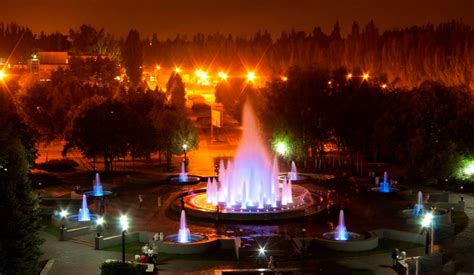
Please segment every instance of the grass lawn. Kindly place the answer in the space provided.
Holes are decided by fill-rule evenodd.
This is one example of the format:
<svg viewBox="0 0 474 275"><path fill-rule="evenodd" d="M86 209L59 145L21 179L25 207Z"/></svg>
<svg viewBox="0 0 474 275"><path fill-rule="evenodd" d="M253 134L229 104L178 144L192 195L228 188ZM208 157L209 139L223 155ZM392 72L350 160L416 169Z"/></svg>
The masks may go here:
<svg viewBox="0 0 474 275"><path fill-rule="evenodd" d="M455 234L457 234L463 231L467 225L469 220L468 216L463 212L461 211L452 211L451 215L454 223L455 225Z"/></svg>
<svg viewBox="0 0 474 275"><path fill-rule="evenodd" d="M126 243L125 246L125 250L126 254L137 255L141 254L142 250L142 247L146 244L144 243L140 243L134 242L136 243ZM109 251L118 252L122 252L122 244L117 245L113 246L104 249L102 250Z"/></svg>
<svg viewBox="0 0 474 275"><path fill-rule="evenodd" d="M41 222L41 226L43 231L49 234L58 238L59 238L59 228L58 228L52 224L48 217L42 217Z"/></svg>
<svg viewBox="0 0 474 275"><path fill-rule="evenodd" d="M365 256L377 254L386 253L392 252L394 248L398 248L400 250L406 250L418 247L422 247L423 245L413 243L409 242L397 241L386 239L380 239L378 247L374 249L369 251L355 252L351 252L335 251L316 245L309 249L309 255L307 256L313 257L315 256L319 259L326 260L346 258L353 257Z"/></svg>

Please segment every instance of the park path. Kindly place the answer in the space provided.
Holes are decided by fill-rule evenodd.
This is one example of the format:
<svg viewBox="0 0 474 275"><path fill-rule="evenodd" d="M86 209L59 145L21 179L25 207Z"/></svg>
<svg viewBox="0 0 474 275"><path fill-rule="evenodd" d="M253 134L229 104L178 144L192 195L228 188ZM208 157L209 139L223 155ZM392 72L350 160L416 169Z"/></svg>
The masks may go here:
<svg viewBox="0 0 474 275"><path fill-rule="evenodd" d="M470 272L474 273L474 195L468 194L450 193L449 202L454 203L458 202L463 195L465 206L465 214L469 217L468 223L465 229L457 235L453 245L452 250L454 253L455 260L462 261L464 265L461 271L466 272Z"/></svg>

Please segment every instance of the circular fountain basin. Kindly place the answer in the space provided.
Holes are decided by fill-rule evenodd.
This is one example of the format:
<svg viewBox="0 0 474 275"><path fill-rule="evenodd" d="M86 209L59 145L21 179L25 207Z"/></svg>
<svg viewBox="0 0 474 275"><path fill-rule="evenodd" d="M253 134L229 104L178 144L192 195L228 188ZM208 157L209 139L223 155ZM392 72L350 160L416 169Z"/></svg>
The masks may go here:
<svg viewBox="0 0 474 275"><path fill-rule="evenodd" d="M79 215L75 214L73 215L68 215L66 218L56 217L53 215L51 220L54 225L59 227L59 226L63 225L67 227L68 228L77 228L87 226L95 225L95 221L98 219L99 215L95 214L90 214L90 220L86 221L79 221Z"/></svg>
<svg viewBox="0 0 474 275"><path fill-rule="evenodd" d="M196 234L190 234L191 242L182 243L178 242L178 234L173 234L165 237L163 241L155 241L155 244L160 252L174 254L200 254L205 253L211 250L217 249L219 246L219 241L217 238L213 238L202 235Z"/></svg>
<svg viewBox="0 0 474 275"><path fill-rule="evenodd" d="M325 208L324 199L320 196L310 192L305 188L299 185L292 185L293 203L285 205L279 204L275 207L267 205L262 208L254 207L248 207L244 209L238 206L231 208L226 208L224 204L220 202L217 206L206 203L206 189L193 190L193 192L184 193L179 195L170 206L172 210L177 212L181 211L181 198L183 198L185 205L187 215L196 218L229 221L260 221L277 220L299 218L316 214L322 212Z"/></svg>
<svg viewBox="0 0 474 275"><path fill-rule="evenodd" d="M373 192L376 192L384 194L397 193L400 191L398 188L393 187L389 187L389 192L382 192L382 188L378 187L373 187L369 189Z"/></svg>
<svg viewBox="0 0 474 275"><path fill-rule="evenodd" d="M185 178L187 179L182 179L178 176L173 176L168 179L169 183L179 185L190 185L199 184L197 183L201 182L201 178L199 176L189 175Z"/></svg>
<svg viewBox="0 0 474 275"><path fill-rule="evenodd" d="M301 241L308 242L315 241L318 245L323 246L331 250L340 251L354 252L361 251L366 251L374 249L378 246L379 237L375 234L371 232L367 232L363 234L353 233L355 232L349 232L349 240L335 240L336 232L327 232L317 237L300 239L297 241Z"/></svg>
<svg viewBox="0 0 474 275"><path fill-rule="evenodd" d="M330 231L332 232L327 232L322 234L323 238L330 240L339 241L350 241L363 239L363 236L357 233L351 232L347 232L348 234L348 240L337 240L338 232L334 231Z"/></svg>
<svg viewBox="0 0 474 275"><path fill-rule="evenodd" d="M91 189L85 191L82 193L88 197L93 198L95 198L108 197L114 194L112 193L114 192L110 191L104 190L102 195L98 195L93 192L94 191L90 190Z"/></svg>
<svg viewBox="0 0 474 275"><path fill-rule="evenodd" d="M309 178L309 177L298 173L294 177L293 175L292 183L300 183L308 180ZM286 178L288 178L288 174L282 173L284 174L280 174L278 178L281 182L282 181Z"/></svg>

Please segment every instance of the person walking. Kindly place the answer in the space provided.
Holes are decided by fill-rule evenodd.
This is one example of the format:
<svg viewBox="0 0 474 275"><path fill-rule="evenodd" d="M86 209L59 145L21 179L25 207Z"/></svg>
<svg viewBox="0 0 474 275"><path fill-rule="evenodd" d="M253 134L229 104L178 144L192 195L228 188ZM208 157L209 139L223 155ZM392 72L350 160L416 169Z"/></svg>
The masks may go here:
<svg viewBox="0 0 474 275"><path fill-rule="evenodd" d="M139 205L140 210L142 207L143 202L143 198L142 194L140 194L138 195Z"/></svg>
<svg viewBox="0 0 474 275"><path fill-rule="evenodd" d="M394 267L396 266L399 254L399 250L400 249L396 248L392 251L392 266Z"/></svg>

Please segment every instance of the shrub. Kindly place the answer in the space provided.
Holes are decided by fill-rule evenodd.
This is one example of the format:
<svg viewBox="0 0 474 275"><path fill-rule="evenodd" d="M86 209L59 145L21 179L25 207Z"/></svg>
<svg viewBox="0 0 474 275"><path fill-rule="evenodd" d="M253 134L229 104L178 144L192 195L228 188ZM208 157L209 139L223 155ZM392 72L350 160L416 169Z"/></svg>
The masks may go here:
<svg viewBox="0 0 474 275"><path fill-rule="evenodd" d="M145 266L140 265L136 265L132 263L126 262L125 263L118 261L114 261L112 262L107 262L102 264L101 267L101 274L104 275L140 275L145 273Z"/></svg>
<svg viewBox="0 0 474 275"><path fill-rule="evenodd" d="M51 172L70 172L75 170L75 168L79 166L77 162L73 160L65 158L63 159L56 159L48 161L44 163L38 164L37 167L39 169Z"/></svg>

